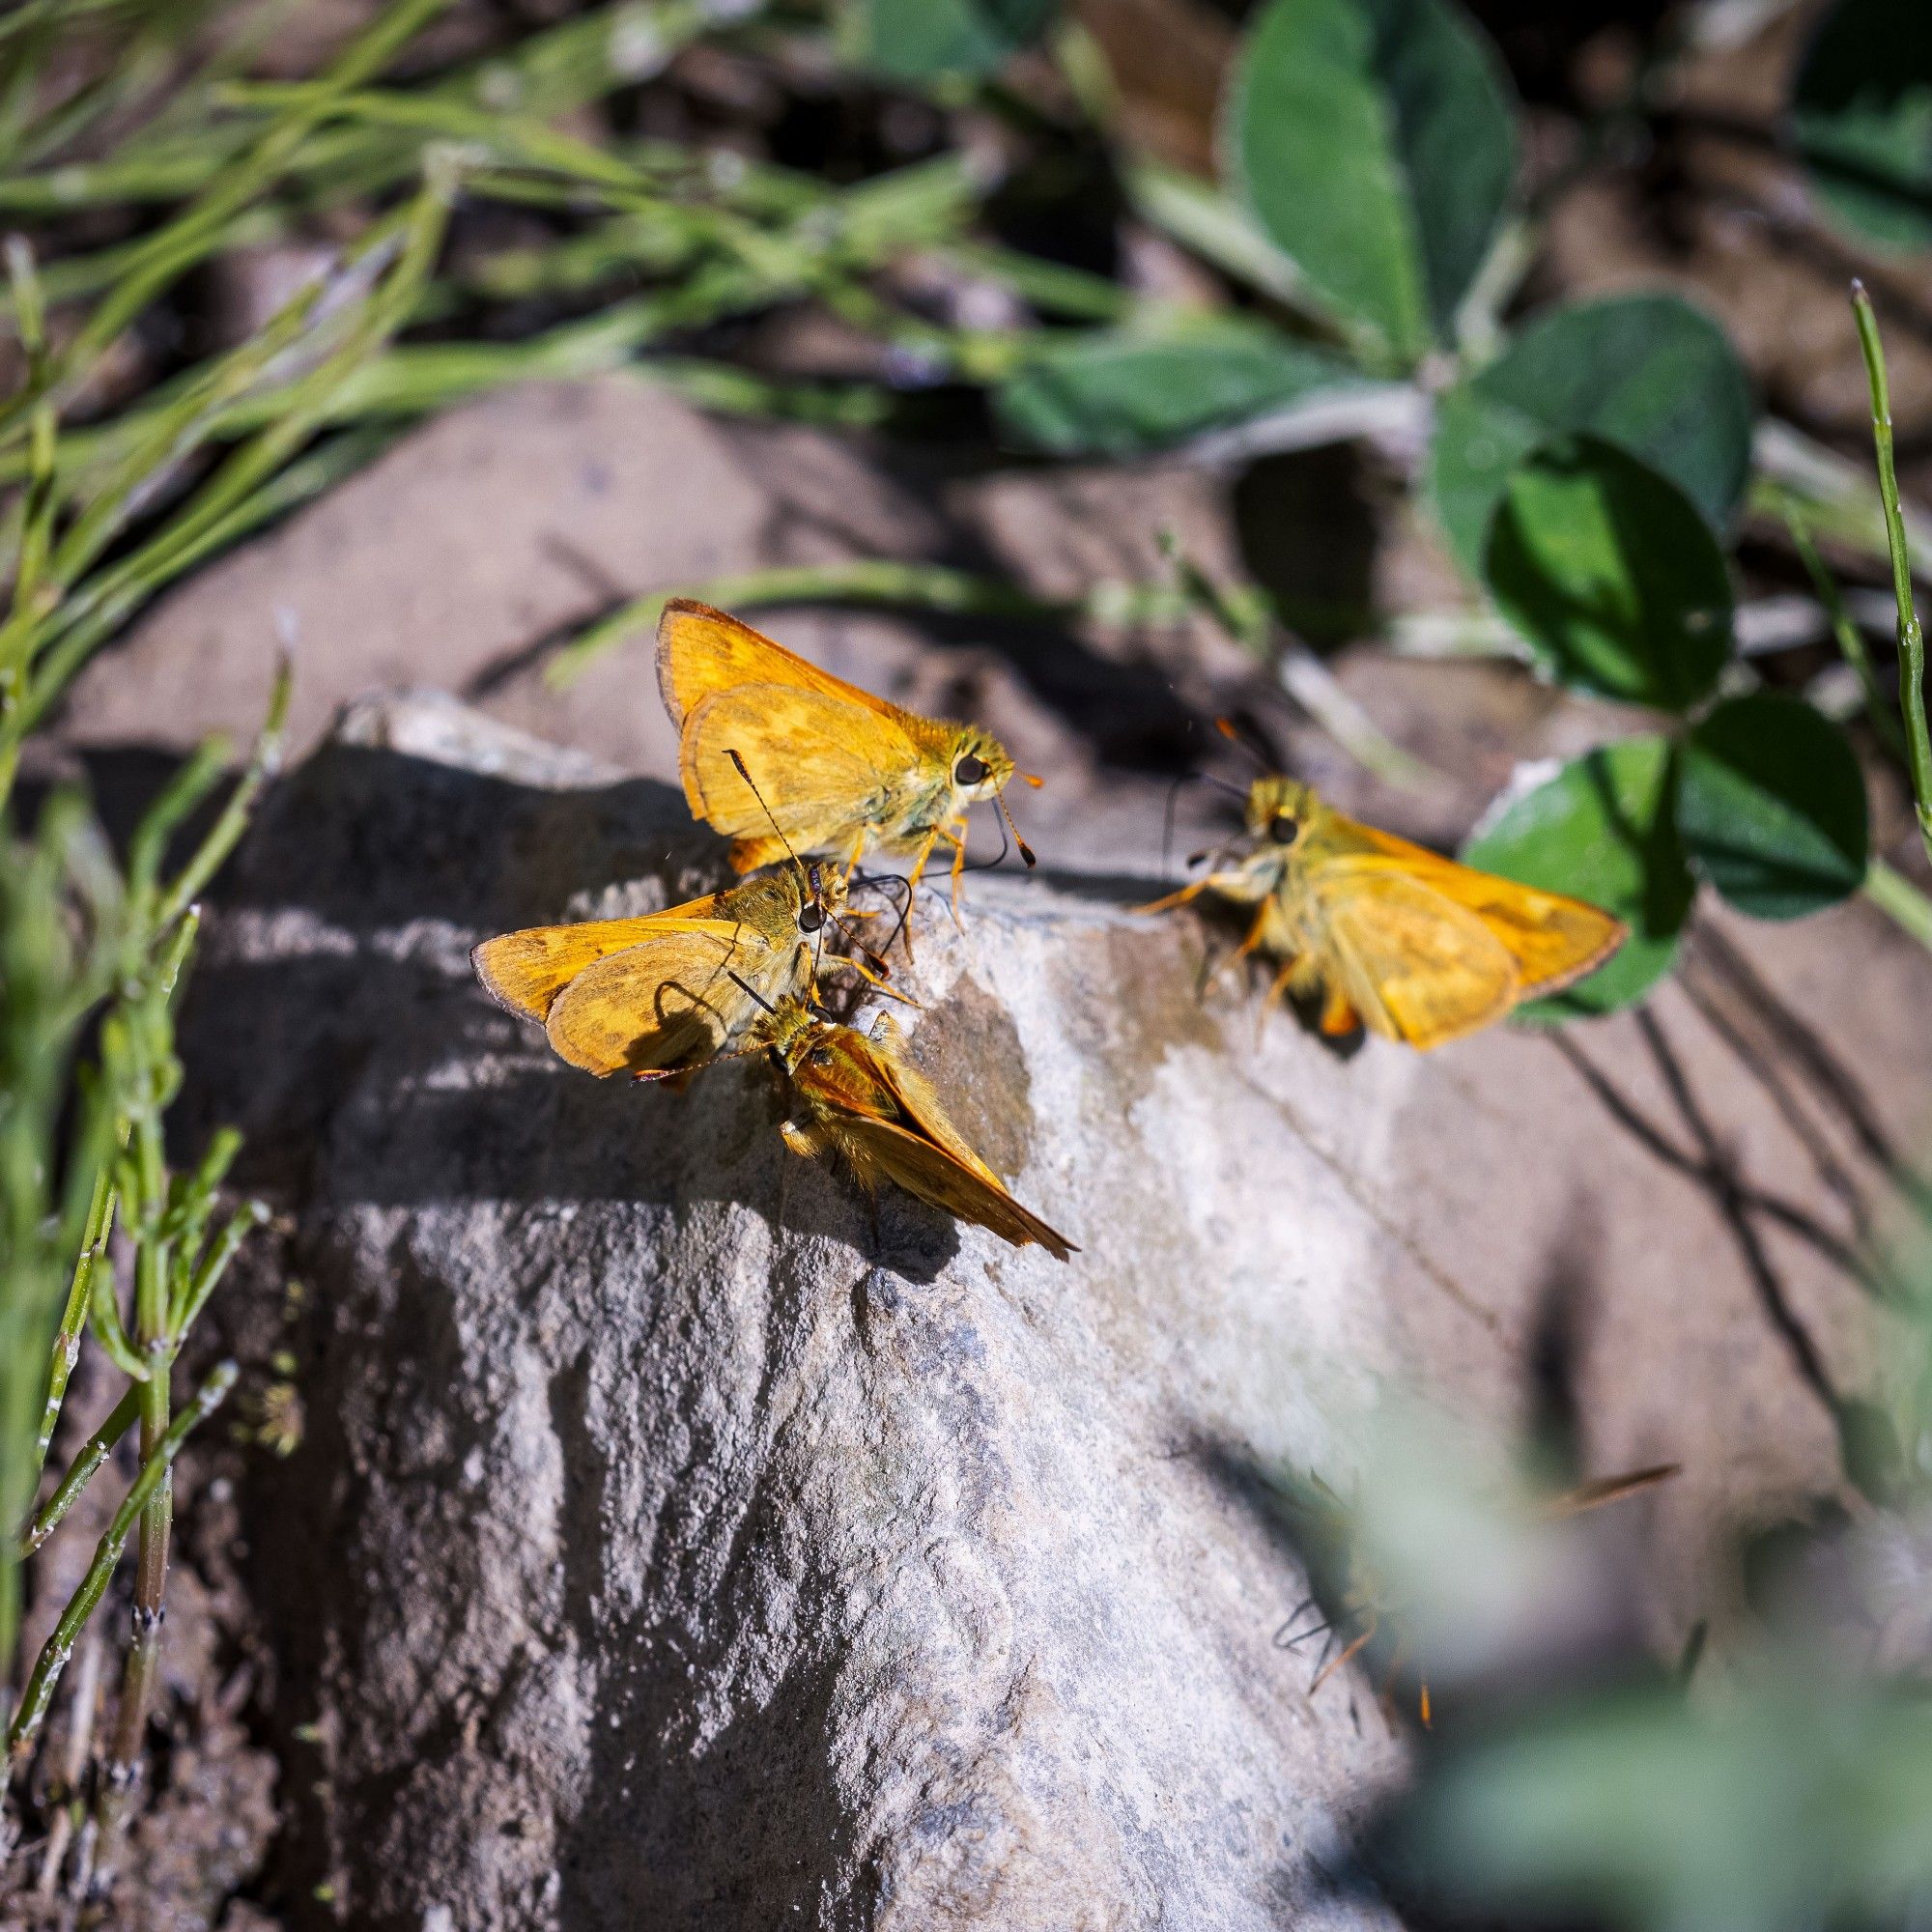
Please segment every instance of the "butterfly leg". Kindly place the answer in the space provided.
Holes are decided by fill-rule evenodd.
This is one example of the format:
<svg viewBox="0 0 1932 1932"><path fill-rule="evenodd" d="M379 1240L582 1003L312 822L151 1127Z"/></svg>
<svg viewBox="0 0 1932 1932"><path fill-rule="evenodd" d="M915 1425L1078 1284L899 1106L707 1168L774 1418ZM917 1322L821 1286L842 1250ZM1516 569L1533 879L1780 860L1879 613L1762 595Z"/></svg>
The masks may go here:
<svg viewBox="0 0 1932 1932"><path fill-rule="evenodd" d="M1394 1730L1396 1714L1395 1691L1397 1680L1407 1661L1407 1646L1406 1641L1399 1641L1390 1655L1378 1698L1385 1720Z"/></svg>
<svg viewBox="0 0 1932 1932"><path fill-rule="evenodd" d="M959 904L967 848L961 820L961 833L955 834L949 828L940 835L951 840L955 848L951 869L951 892L952 913L955 928L960 928Z"/></svg>
<svg viewBox="0 0 1932 1932"><path fill-rule="evenodd" d="M1201 991L1204 995L1230 966L1249 956L1259 949L1268 929L1267 909L1265 903L1247 934L1236 948L1222 956L1202 983Z"/></svg>
<svg viewBox="0 0 1932 1932"><path fill-rule="evenodd" d="M862 826L856 835L844 862L842 883L849 889L853 874L864 852L871 828L867 826Z"/></svg>
<svg viewBox="0 0 1932 1932"><path fill-rule="evenodd" d="M923 1010L923 1004L894 987L885 977L874 971L853 954L840 955L839 962L849 966L883 996Z"/></svg>
<svg viewBox="0 0 1932 1932"><path fill-rule="evenodd" d="M935 828L920 847L908 875L908 914L904 929L904 942L908 965L914 960L911 910L919 884L940 834L939 828Z"/></svg>
<svg viewBox="0 0 1932 1932"><path fill-rule="evenodd" d="M1191 901L1214 883L1213 875L1208 875L1153 901L1131 908L1136 914L1154 914L1170 910Z"/></svg>
<svg viewBox="0 0 1932 1932"><path fill-rule="evenodd" d="M1378 1618L1374 1610L1369 1610L1362 1631L1321 1667L1312 1684L1308 1693L1312 1698L1326 1679L1345 1666L1374 1640L1378 1629Z"/></svg>
<svg viewBox="0 0 1932 1932"><path fill-rule="evenodd" d="M1319 1031L1327 1037L1344 1037L1360 1030L1363 1022L1352 1005L1339 989L1331 985L1326 990L1319 1021Z"/></svg>
<svg viewBox="0 0 1932 1932"><path fill-rule="evenodd" d="M1256 1037L1258 1047L1264 1034L1269 1009L1285 998L1301 968L1301 961L1298 955L1290 955L1279 968L1269 983L1259 1009Z"/></svg>

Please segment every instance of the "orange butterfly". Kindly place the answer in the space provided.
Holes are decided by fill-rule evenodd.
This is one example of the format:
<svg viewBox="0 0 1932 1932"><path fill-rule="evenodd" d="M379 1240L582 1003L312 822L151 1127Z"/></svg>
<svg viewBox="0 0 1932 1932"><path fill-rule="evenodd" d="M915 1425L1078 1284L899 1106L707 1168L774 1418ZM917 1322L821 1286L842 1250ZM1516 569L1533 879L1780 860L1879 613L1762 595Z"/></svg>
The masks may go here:
<svg viewBox="0 0 1932 1932"><path fill-rule="evenodd" d="M1163 911L1208 893L1256 911L1236 957L1258 953L1277 968L1266 997L1319 1000L1321 1032L1335 1037L1367 1029L1425 1050L1487 1027L1530 996L1557 992L1605 962L1628 935L1621 922L1586 902L1478 871L1334 811L1306 785L1277 775L1256 779L1247 795L1245 836L1222 851L1208 874L1141 910Z"/></svg>
<svg viewBox="0 0 1932 1932"><path fill-rule="evenodd" d="M788 1075L798 1113L781 1127L787 1146L805 1157L842 1154L863 1187L873 1193L883 1177L957 1218L988 1229L1015 1247L1037 1242L1064 1263L1077 1248L1016 1200L952 1126L931 1086L906 1060L904 1037L890 1015L880 1014L870 1034L819 1019L796 997L784 996L758 1025L755 1036Z"/></svg>
<svg viewBox="0 0 1932 1932"><path fill-rule="evenodd" d="M847 878L868 845L914 858L910 877L915 887L939 841L954 847L952 874L955 910L965 852L965 811L977 801L999 798L1016 769L1002 745L980 726L923 717L889 703L822 671L724 611L681 598L668 603L658 629L658 671L664 705L680 733L679 771L692 812L733 839L731 862L742 872L771 862L787 848L842 862ZM1036 860L1007 813L1007 823L1028 867Z"/></svg>
<svg viewBox="0 0 1932 1932"><path fill-rule="evenodd" d="M622 1069L648 1078L686 1071L731 1047L760 1019L759 1003L813 990L824 926L844 908L844 883L790 867L722 892L642 917L536 927L490 939L473 949L471 961L485 988L511 1012L544 1023L551 1045L565 1061L601 1076Z"/></svg>

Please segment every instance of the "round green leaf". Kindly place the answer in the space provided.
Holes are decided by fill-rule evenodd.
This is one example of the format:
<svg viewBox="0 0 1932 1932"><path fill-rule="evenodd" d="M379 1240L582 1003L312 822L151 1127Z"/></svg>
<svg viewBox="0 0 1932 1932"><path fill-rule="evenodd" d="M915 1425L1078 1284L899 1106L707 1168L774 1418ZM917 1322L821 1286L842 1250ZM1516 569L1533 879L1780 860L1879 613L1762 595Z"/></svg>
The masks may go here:
<svg viewBox="0 0 1932 1932"><path fill-rule="evenodd" d="M1827 211L1858 233L1886 246L1911 250L1932 245L1932 8L1923 0L1838 0L1818 27L1797 77L1792 101L1792 129Z"/></svg>
<svg viewBox="0 0 1932 1932"><path fill-rule="evenodd" d="M1488 538L1484 574L1496 605L1555 681L1569 688L1669 710L1684 711L1710 692L1729 654L1733 599L1723 554L1695 507L1674 484L1609 443L1580 436L1547 443L1511 472Z"/></svg>
<svg viewBox="0 0 1932 1932"><path fill-rule="evenodd" d="M1868 865L1868 811L1862 776L1850 742L1836 724L1798 697L1760 692L1718 705L1689 735L1677 819L1690 861L1730 903L1758 918L1788 921L1841 901L1861 885Z"/></svg>
<svg viewBox="0 0 1932 1932"><path fill-rule="evenodd" d="M1164 330L1097 330L1051 336L994 394L995 414L1005 438L1021 446L1062 455L1129 456L1280 410L1321 394L1362 386L1361 376L1340 359L1265 328L1232 321L1213 321Z"/></svg>
<svg viewBox="0 0 1932 1932"><path fill-rule="evenodd" d="M1754 408L1747 374L1722 330L1701 311L1673 296L1643 294L1549 310L1527 325L1498 359L1441 397L1430 464L1430 488L1450 547L1473 576L1480 573L1485 537L1511 471L1537 445L1555 434L1591 434L1635 456L1677 485L1720 534L1729 529L1749 470Z"/></svg>
<svg viewBox="0 0 1932 1932"><path fill-rule="evenodd" d="M861 64L889 78L919 81L949 74L984 75L999 70L1010 55L1038 37L1055 12L1055 0L857 0L846 19L849 53Z"/></svg>
<svg viewBox="0 0 1932 1932"><path fill-rule="evenodd" d="M1413 362L1434 340L1447 339L1458 306L1485 259L1511 190L1517 156L1513 100L1494 51L1452 0L1271 0L1251 29L1241 60L1231 113L1232 170L1261 227L1340 316L1375 330L1398 356Z"/></svg>
<svg viewBox="0 0 1932 1932"><path fill-rule="evenodd" d="M1630 927L1630 936L1608 963L1562 993L1521 1007L1519 1016L1546 1020L1611 1011L1639 1001L1670 968L1694 890L1674 824L1675 760L1668 740L1648 735L1619 742L1577 758L1514 800L1468 842L1462 855L1464 863L1508 878L1583 899L1618 917Z"/></svg>

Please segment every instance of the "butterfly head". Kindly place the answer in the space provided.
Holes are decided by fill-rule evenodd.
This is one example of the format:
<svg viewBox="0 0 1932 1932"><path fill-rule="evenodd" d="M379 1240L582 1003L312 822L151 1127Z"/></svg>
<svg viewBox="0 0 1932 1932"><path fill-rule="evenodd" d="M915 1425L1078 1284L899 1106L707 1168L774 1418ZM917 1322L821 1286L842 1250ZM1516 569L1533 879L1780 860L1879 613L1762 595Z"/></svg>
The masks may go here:
<svg viewBox="0 0 1932 1932"><path fill-rule="evenodd" d="M800 933L810 940L819 933L829 922L837 921L846 909L847 890L843 875L834 867L822 867L814 862L806 866L801 885L798 923Z"/></svg>
<svg viewBox="0 0 1932 1932"><path fill-rule="evenodd" d="M1015 764L998 740L979 726L970 724L959 727L950 749L948 772L952 794L952 813L956 816L972 804L990 797L996 800L1009 835L1012 838L1026 866L1030 868L1036 864L1035 855L1012 822L1011 815L1000 794L1015 774ZM1037 787L1041 781L1029 775L1021 775L1027 783Z"/></svg>
<svg viewBox="0 0 1932 1932"><path fill-rule="evenodd" d="M1011 758L993 736L977 725L968 725L959 728L950 750L948 769L955 811L982 799L997 795L1012 778L1015 768Z"/></svg>
<svg viewBox="0 0 1932 1932"><path fill-rule="evenodd" d="M819 1025L806 1002L791 994L785 994L768 1005L766 1012L757 1024L756 1037L787 1070L807 1049Z"/></svg>
<svg viewBox="0 0 1932 1932"><path fill-rule="evenodd" d="M1282 776L1270 775L1257 779L1250 787L1246 808L1247 831L1261 844L1286 855L1306 837L1319 804L1311 787Z"/></svg>

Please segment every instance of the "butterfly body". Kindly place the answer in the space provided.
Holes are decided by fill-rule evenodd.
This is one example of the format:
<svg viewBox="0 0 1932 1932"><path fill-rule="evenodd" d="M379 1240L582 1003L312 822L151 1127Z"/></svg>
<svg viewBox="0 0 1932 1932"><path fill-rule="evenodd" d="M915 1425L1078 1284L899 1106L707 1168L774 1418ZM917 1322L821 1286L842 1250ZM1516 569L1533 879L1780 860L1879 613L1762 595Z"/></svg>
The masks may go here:
<svg viewBox="0 0 1932 1932"><path fill-rule="evenodd" d="M486 989L511 1012L544 1023L551 1044L566 1062L600 1075L625 1069L643 1077L682 1072L734 1046L761 1016L759 1004L812 992L823 927L845 904L841 880L810 878L802 867L788 867L710 895L639 918L531 928L493 938L474 949L471 961Z"/></svg>
<svg viewBox="0 0 1932 1932"><path fill-rule="evenodd" d="M868 1193L886 1179L960 1219L987 1228L1015 1246L1038 1243L1064 1262L1075 1250L1068 1240L1011 1198L997 1175L967 1145L946 1114L932 1086L907 1062L903 1037L889 1015L881 1015L870 1034L819 1019L797 998L780 999L761 1026L761 1038L789 1079L796 1113L781 1128L789 1148L808 1158L840 1154Z"/></svg>
<svg viewBox="0 0 1932 1932"><path fill-rule="evenodd" d="M920 716L837 679L725 613L687 600L672 600L664 612L658 639L659 682L667 711L678 728L680 775L692 812L732 838L731 862L741 872L774 862L786 852L831 858L850 871L868 848L914 858L914 881L940 840L955 847L954 877L964 854L965 812L973 804L998 795L1014 774L1013 762L996 739L978 725Z"/></svg>
<svg viewBox="0 0 1932 1932"><path fill-rule="evenodd" d="M1245 834L1217 855L1209 873L1148 910L1165 909L1207 892L1253 912L1238 955L1256 954L1275 967L1269 996L1319 1002L1321 1030L1334 1036L1366 1029L1426 1050L1499 1020L1524 999L1560 990L1603 963L1627 936L1622 923L1582 901L1479 871L1334 811L1309 787L1281 776L1257 779L1247 795Z"/></svg>

